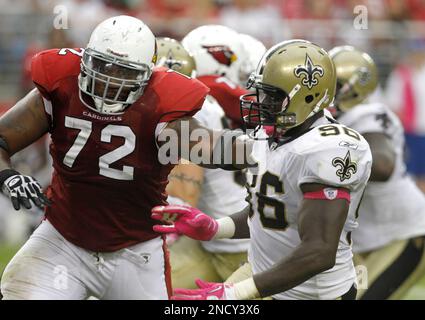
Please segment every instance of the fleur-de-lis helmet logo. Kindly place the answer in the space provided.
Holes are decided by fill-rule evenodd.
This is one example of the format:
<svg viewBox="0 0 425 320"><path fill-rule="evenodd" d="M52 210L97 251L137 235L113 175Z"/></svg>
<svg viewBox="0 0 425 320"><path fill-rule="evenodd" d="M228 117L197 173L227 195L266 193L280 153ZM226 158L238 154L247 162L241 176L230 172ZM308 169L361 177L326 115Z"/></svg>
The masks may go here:
<svg viewBox="0 0 425 320"><path fill-rule="evenodd" d="M319 65L314 65L311 59L307 53L306 55L305 66L300 65L296 68L295 68L294 72L296 77L299 78L303 77L302 81L302 85L303 85L311 89L319 83L317 76L322 77L324 76L324 69Z"/></svg>
<svg viewBox="0 0 425 320"><path fill-rule="evenodd" d="M340 178L340 182L342 182L351 178L352 174L355 174L357 171L357 164L351 161L351 155L349 151L347 151L347 153L343 159L339 157L334 158L332 161L332 165L337 168L336 175Z"/></svg>
<svg viewBox="0 0 425 320"><path fill-rule="evenodd" d="M370 71L367 67L362 67L357 70L358 77L359 79L359 84L362 86L366 86L371 80L372 79L372 75Z"/></svg>
<svg viewBox="0 0 425 320"><path fill-rule="evenodd" d="M170 49L164 62L165 65L170 69L176 70L180 70L182 67L182 62L178 60L175 59L173 53L171 49Z"/></svg>

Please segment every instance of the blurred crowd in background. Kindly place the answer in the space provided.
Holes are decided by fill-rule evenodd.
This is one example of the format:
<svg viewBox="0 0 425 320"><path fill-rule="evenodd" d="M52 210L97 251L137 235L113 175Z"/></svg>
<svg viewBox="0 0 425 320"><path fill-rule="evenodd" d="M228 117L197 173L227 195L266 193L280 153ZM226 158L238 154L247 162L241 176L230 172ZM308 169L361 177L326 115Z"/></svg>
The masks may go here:
<svg viewBox="0 0 425 320"><path fill-rule="evenodd" d="M37 52L47 48L84 47L94 27L102 20L118 14L129 14L142 19L157 36L169 36L179 40L192 29L202 24L222 24L260 39L268 47L280 41L293 38L303 38L317 43L326 49L339 45L351 44L370 53L380 67L381 92L379 98L385 101L399 114L408 133L425 137L425 91L423 87L425 80L425 0L237 0L11 0L0 0L0 112L4 112L33 87L30 77L30 59ZM51 166L45 152L47 142L43 141L16 159L16 163L25 164L33 175L48 184ZM367 9L368 23L356 28L353 24L363 8ZM0 222L0 240L9 228ZM0 209L12 207L0 198ZM57 22L61 28L54 27Z"/></svg>
<svg viewBox="0 0 425 320"><path fill-rule="evenodd" d="M286 39L295 38L303 38L317 43L326 49L343 44L351 44L371 53L381 68L381 78L383 87L390 73L398 64L406 62L422 63L422 57L416 54L425 52L425 0L237 0L48 0L0 0L0 100L7 98L14 99L19 92L16 85L21 84L24 92L30 84L26 73L20 73L22 67L29 68L23 61L41 48L58 47L82 47L86 44L93 27L106 18L121 13L135 16L147 23L157 36L167 36L180 39L189 31L202 24L222 24L241 32L249 34L259 39L269 46ZM365 29L352 27L360 5L367 8L368 23ZM61 29L54 29L54 21L61 23Z"/></svg>

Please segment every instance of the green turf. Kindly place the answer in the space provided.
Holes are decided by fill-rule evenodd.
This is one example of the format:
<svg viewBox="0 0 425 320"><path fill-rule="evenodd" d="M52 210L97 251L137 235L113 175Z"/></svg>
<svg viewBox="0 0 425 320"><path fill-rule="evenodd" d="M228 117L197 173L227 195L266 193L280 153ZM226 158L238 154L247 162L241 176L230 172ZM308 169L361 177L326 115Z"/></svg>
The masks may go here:
<svg viewBox="0 0 425 320"><path fill-rule="evenodd" d="M7 264L11 259L17 251L20 248L17 246L0 246L0 276Z"/></svg>

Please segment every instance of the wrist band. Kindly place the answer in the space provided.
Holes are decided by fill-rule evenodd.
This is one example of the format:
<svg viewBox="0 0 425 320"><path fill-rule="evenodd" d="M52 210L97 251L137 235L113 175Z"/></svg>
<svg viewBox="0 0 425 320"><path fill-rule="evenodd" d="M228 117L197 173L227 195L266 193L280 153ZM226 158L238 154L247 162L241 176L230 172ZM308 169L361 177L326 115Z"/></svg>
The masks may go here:
<svg viewBox="0 0 425 320"><path fill-rule="evenodd" d="M20 175L20 173L12 169L5 169L1 171L0 172L0 188L2 187L4 182L10 177L14 175Z"/></svg>
<svg viewBox="0 0 425 320"><path fill-rule="evenodd" d="M218 230L213 239L226 239L231 238L234 236L236 227L234 221L229 217L225 217L217 220L218 226Z"/></svg>
<svg viewBox="0 0 425 320"><path fill-rule="evenodd" d="M254 281L253 277L250 277L250 278L234 284L235 299L240 300L248 300L255 299L260 297L260 295Z"/></svg>

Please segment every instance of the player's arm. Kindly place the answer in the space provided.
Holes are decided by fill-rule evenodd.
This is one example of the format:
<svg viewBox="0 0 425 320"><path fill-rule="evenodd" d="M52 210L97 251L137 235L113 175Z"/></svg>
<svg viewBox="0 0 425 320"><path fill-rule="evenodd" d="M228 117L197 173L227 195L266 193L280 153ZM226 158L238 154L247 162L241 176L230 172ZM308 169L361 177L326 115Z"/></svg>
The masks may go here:
<svg viewBox="0 0 425 320"><path fill-rule="evenodd" d="M174 168L168 176L169 182L166 189L167 194L173 197L177 197L190 205L196 207L201 193L203 180L203 168L197 165L190 163L181 163Z"/></svg>
<svg viewBox="0 0 425 320"><path fill-rule="evenodd" d="M2 152L2 158L0 164L0 169L9 168L10 164L9 157L31 144L48 132L49 123L45 113L42 97L37 89L33 89L23 98L19 101L7 112L0 118L0 136L6 141L8 148L8 152Z"/></svg>
<svg viewBox="0 0 425 320"><path fill-rule="evenodd" d="M168 123L166 127L158 136L158 142L160 149L173 135L177 137L177 145L179 157L188 160L205 168L220 168L226 170L238 170L250 167L256 166L256 161L252 154L253 141L240 131L222 130L212 130L202 125L195 119L191 117L186 117Z"/></svg>
<svg viewBox="0 0 425 320"><path fill-rule="evenodd" d="M195 240L208 241L218 239L242 239L250 237L248 222L248 215L251 208L248 206L239 212L217 220L207 215L198 209L193 207L181 205L170 205L168 206L158 206L153 208L151 217L156 220L166 223L165 225L156 225L153 227L154 231L165 234L170 233L176 233L185 235Z"/></svg>
<svg viewBox="0 0 425 320"><path fill-rule="evenodd" d="M313 276L329 269L335 265L336 255L340 237L348 212L349 204L346 198L337 198L333 200L325 200L321 198L303 199L298 217L298 229L301 241L300 245L294 250L292 254L278 262L268 270L257 274L252 277L237 283L229 284L204 282L200 280L195 281L200 289L175 289L173 298L177 300L204 300L213 297L226 300L245 300L268 296L288 290L306 281ZM317 184L305 184L300 187L306 196L316 194L329 186ZM348 190L338 189L342 194L348 195Z"/></svg>
<svg viewBox="0 0 425 320"><path fill-rule="evenodd" d="M10 196L15 209L19 209L21 204L27 208L31 208L29 200L30 198L38 207L48 203L47 198L42 194L40 185L31 177L21 175L11 167L10 157L17 152L23 149L40 138L48 131L49 125L47 117L44 110L44 105L41 95L37 89L33 89L23 98L19 101L6 113L0 119L0 185L3 191Z"/></svg>
<svg viewBox="0 0 425 320"><path fill-rule="evenodd" d="M349 202L345 199L337 199L332 200L314 199L303 199L298 217L298 229L301 242L299 246L293 251L293 253L266 271L255 275L253 279L260 296L264 297L286 291L304 282L315 275L332 268L335 264L336 254L341 233L347 217L349 206ZM320 184L305 184L300 187L304 194L309 193L316 192L328 187Z"/></svg>
<svg viewBox="0 0 425 320"><path fill-rule="evenodd" d="M384 133L364 133L363 136L369 144L372 154L373 161L372 164L371 175L369 181L378 181L383 182L388 180L391 176L393 172L395 167L396 155L390 140Z"/></svg>

